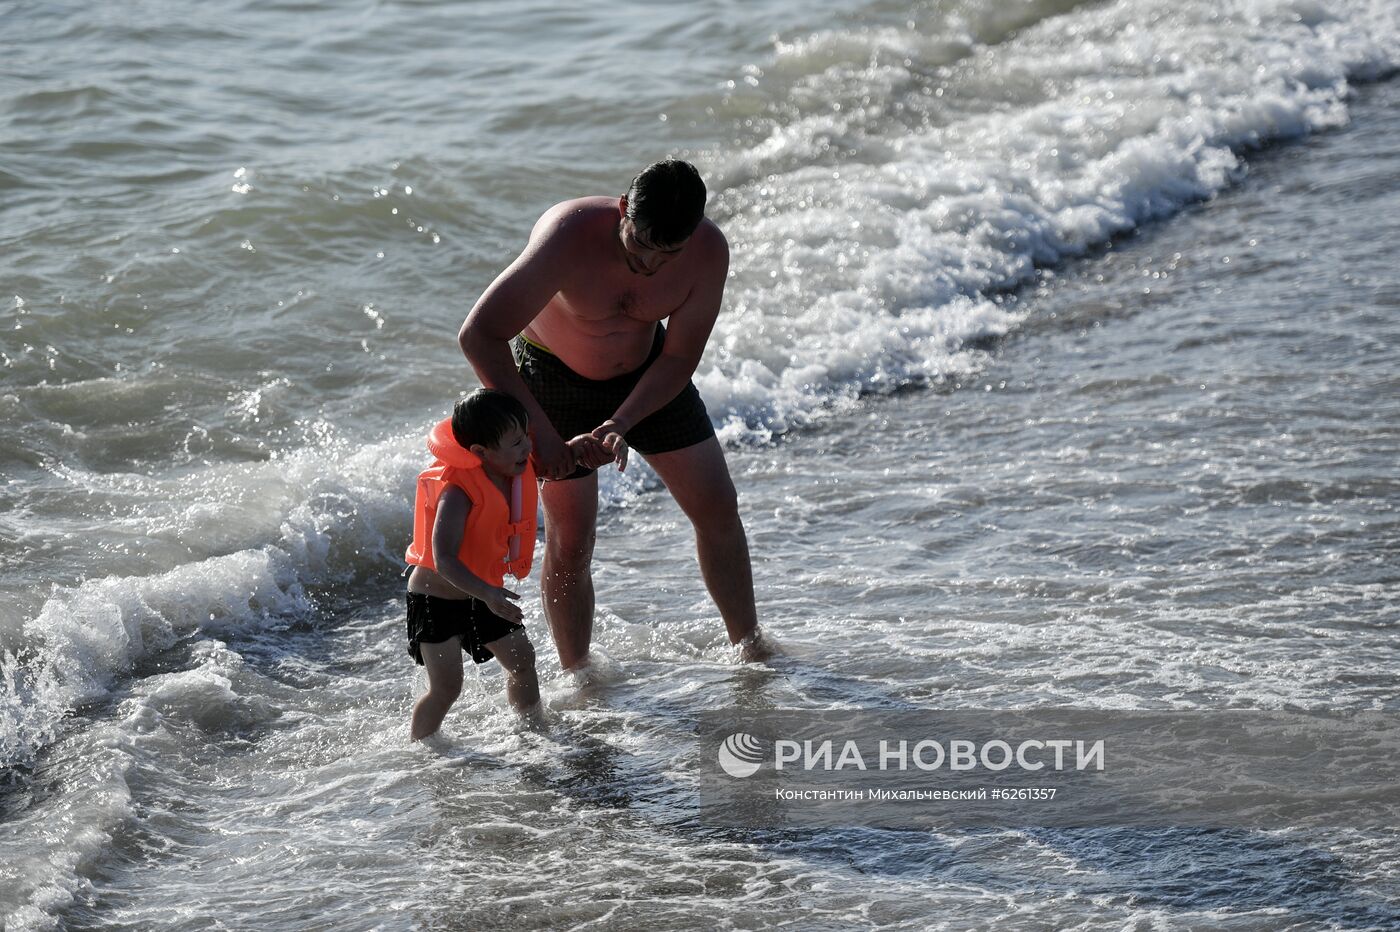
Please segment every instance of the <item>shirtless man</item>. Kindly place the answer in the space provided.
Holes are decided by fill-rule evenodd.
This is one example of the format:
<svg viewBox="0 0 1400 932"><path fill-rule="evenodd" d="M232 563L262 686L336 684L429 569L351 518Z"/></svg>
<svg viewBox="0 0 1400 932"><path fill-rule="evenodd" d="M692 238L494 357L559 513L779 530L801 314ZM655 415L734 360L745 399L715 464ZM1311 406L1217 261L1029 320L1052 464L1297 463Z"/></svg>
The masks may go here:
<svg viewBox="0 0 1400 932"><path fill-rule="evenodd" d="M692 379L720 309L728 268L728 243L718 227L704 216L705 187L693 165L665 159L639 173L624 197L586 197L560 203L540 217L523 252L486 288L459 331L459 344L483 384L518 397L529 413L537 472L545 480L541 493L547 526L541 582L544 608L564 670L586 667L595 606L591 569L597 519L597 467L612 460L623 468L629 445L643 455L694 526L702 577L722 616L731 643L744 645L746 658L761 657L747 539L724 456ZM589 433L598 441L575 455L564 440Z"/></svg>

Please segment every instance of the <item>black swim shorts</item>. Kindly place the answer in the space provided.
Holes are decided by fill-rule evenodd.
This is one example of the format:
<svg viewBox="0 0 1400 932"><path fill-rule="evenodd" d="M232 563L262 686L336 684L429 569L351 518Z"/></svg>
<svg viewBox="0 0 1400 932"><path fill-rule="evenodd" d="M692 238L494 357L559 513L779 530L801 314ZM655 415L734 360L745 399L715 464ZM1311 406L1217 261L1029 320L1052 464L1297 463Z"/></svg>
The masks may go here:
<svg viewBox="0 0 1400 932"><path fill-rule="evenodd" d="M633 372L607 380L586 379L572 371L554 354L520 337L513 342L514 357L523 380L565 442L580 434L590 432L612 417L633 390L647 369L660 354L664 344L665 328L658 323L653 346L645 362ZM714 436L714 430L701 397L693 382L689 382L674 399L632 427L625 436L628 446L642 454L662 453L686 448ZM579 467L568 479L586 476L595 470Z"/></svg>
<svg viewBox="0 0 1400 932"><path fill-rule="evenodd" d="M479 664L492 660L494 656L485 645L508 635L517 630L523 630L525 626L501 618L490 611L484 603L474 598L460 599L448 599L408 591L407 596L407 621L408 651L418 665L423 665L420 643L442 643L454 636L461 637L461 647Z"/></svg>

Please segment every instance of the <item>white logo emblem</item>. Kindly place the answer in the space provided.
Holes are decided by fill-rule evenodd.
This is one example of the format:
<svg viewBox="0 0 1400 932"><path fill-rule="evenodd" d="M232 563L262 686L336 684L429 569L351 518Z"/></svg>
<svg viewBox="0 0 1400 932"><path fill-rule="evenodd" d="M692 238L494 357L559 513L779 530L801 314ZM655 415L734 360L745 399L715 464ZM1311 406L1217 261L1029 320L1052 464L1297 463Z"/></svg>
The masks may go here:
<svg viewBox="0 0 1400 932"><path fill-rule="evenodd" d="M717 754L720 766L730 777L741 778L750 777L761 768L764 758L762 745L759 739L743 732L732 734L722 743Z"/></svg>

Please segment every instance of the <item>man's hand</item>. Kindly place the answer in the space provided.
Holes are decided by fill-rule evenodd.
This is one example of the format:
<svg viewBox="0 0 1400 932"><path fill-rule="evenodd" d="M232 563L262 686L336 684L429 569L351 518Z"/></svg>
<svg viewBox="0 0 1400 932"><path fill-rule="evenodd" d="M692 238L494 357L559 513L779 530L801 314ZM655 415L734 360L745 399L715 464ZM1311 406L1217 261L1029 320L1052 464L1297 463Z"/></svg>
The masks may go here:
<svg viewBox="0 0 1400 932"><path fill-rule="evenodd" d="M549 427L537 428L533 440L534 448L532 454L537 474L540 478L552 480L565 478L573 472L578 464L574 449L563 441L555 430Z"/></svg>
<svg viewBox="0 0 1400 932"><path fill-rule="evenodd" d="M611 460L617 463L619 472L625 470L629 447L623 436L630 426L615 419L609 419L592 431L592 436L610 456Z"/></svg>
<svg viewBox="0 0 1400 932"><path fill-rule="evenodd" d="M600 441L591 434L581 434L568 441L567 445L573 453L577 465L589 469L594 469L613 460L613 455Z"/></svg>
<svg viewBox="0 0 1400 932"><path fill-rule="evenodd" d="M493 614L505 620L516 623L523 623L523 614L521 609L513 600L519 601L520 595L503 587L499 587L490 591L487 596L481 600Z"/></svg>

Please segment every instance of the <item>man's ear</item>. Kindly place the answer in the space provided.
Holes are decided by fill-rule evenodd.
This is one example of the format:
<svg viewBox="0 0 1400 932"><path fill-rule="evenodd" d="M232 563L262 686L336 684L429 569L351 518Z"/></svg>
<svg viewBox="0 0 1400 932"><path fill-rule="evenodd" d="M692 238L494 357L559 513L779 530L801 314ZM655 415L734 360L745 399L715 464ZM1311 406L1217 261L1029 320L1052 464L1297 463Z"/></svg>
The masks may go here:
<svg viewBox="0 0 1400 932"><path fill-rule="evenodd" d="M622 195L619 199L619 210L620 216L625 217L628 203L626 195Z"/></svg>

